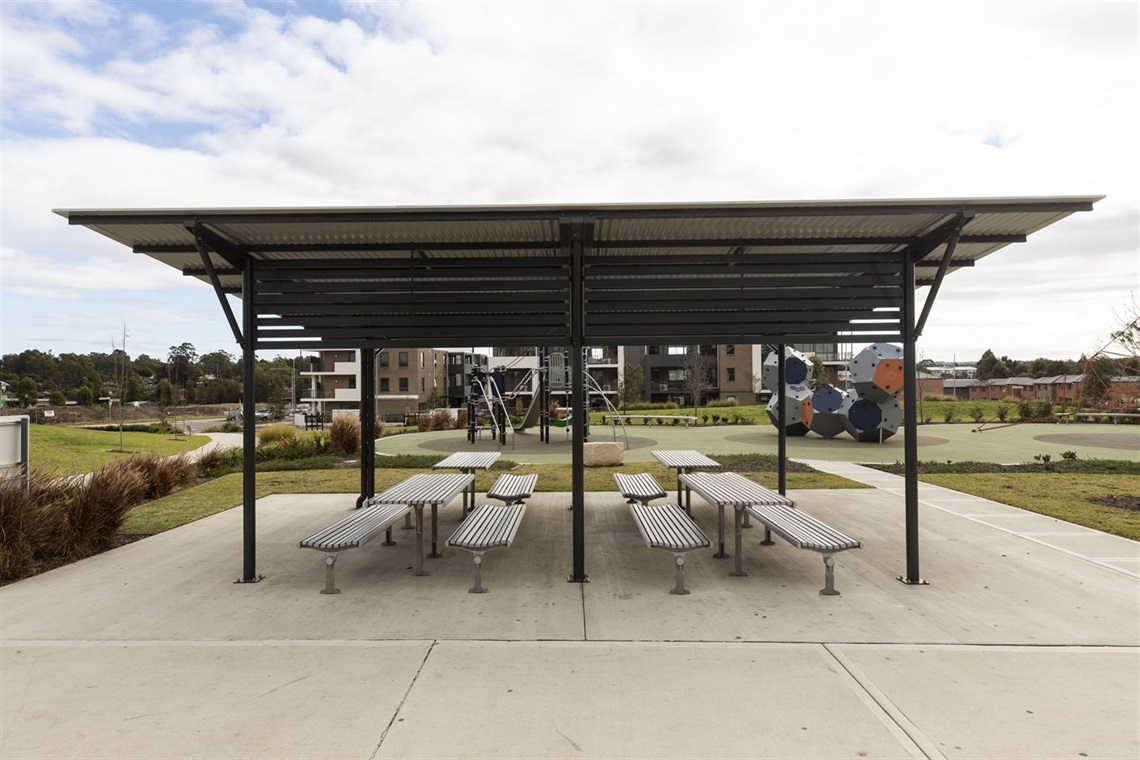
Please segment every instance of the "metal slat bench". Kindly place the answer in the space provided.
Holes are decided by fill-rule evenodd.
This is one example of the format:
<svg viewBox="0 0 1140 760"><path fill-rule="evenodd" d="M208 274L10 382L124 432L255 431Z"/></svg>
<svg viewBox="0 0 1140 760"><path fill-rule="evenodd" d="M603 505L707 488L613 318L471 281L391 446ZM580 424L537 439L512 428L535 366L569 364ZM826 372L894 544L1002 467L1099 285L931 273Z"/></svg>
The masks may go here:
<svg viewBox="0 0 1140 760"><path fill-rule="evenodd" d="M684 556L688 551L709 546L710 540L680 506L671 504L653 506L645 504L631 503L629 509L642 538L649 548L659 548L673 553L676 567L676 586L669 592L673 594L683 595L689 593L684 584Z"/></svg>
<svg viewBox="0 0 1140 760"><path fill-rule="evenodd" d="M630 503L639 502L644 505L648 505L649 501L656 498L663 498L668 495L649 473L643 473L632 475L621 473L614 473L614 478L618 488L622 495Z"/></svg>
<svg viewBox="0 0 1140 760"><path fill-rule="evenodd" d="M746 511L760 521L770 530L776 533L797 548L822 553L825 569L825 587L819 592L823 595L839 595L834 586L834 554L848 549L861 548L861 542L824 523L816 518L795 507L773 504L757 504L746 507Z"/></svg>
<svg viewBox="0 0 1140 760"><path fill-rule="evenodd" d="M507 505L522 503L527 498L531 497L537 481L538 474L521 475L503 474L496 481L486 494L487 498L503 501Z"/></svg>
<svg viewBox="0 0 1140 760"><path fill-rule="evenodd" d="M355 511L321 530L299 541L299 547L326 552L326 585L321 594L337 594L341 591L335 587L335 565L338 552L347 549L360 547L366 544L377 534L388 529L398 520L411 511L409 506L396 504L371 506ZM389 535L389 543L394 543Z"/></svg>
<svg viewBox="0 0 1140 760"><path fill-rule="evenodd" d="M482 574L483 554L491 549L510 546L520 525L526 510L526 504L494 505L478 506L464 521L448 540L447 545L472 552L474 556L475 574L475 583L468 593L486 593L487 589L482 584Z"/></svg>

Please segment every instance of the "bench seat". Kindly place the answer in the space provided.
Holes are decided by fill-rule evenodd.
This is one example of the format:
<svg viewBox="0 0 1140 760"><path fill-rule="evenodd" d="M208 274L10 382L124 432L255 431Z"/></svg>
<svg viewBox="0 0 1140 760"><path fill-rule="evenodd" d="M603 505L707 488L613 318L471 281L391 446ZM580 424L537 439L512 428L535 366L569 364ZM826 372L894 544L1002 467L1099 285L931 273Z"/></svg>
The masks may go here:
<svg viewBox="0 0 1140 760"><path fill-rule="evenodd" d="M710 542L705 534L680 506L671 504L661 505L652 505L633 503L628 506L642 539L648 547L662 549L674 554L676 569L676 585L669 593L681 595L690 593L684 585L684 556L688 551L709 546Z"/></svg>
<svg viewBox="0 0 1140 760"><path fill-rule="evenodd" d="M338 552L346 549L357 548L364 545L380 532L389 529L395 522L409 513L412 509L406 505L387 505L381 504L357 510L303 539L299 543L299 547L326 552L326 585L321 594L336 594L341 592L335 586L335 565ZM387 543L393 543L390 536Z"/></svg>
<svg viewBox="0 0 1140 760"><path fill-rule="evenodd" d="M496 481L486 494L487 498L503 501L507 505L520 503L531 496L536 485L538 474L523 475L503 474Z"/></svg>
<svg viewBox="0 0 1140 760"><path fill-rule="evenodd" d="M649 472L632 475L623 473L614 473L614 478L618 488L622 495L630 503L639 502L647 506L652 499L667 497L666 493Z"/></svg>
<svg viewBox="0 0 1140 760"><path fill-rule="evenodd" d="M447 541L448 546L464 549L473 553L475 568L475 583L468 593L486 593L487 589L483 587L481 570L483 561L483 554L491 549L511 546L526 510L526 504L493 505L487 504L478 507L468 516Z"/></svg>
<svg viewBox="0 0 1140 760"><path fill-rule="evenodd" d="M819 592L823 595L839 595L834 587L833 554L849 549L861 548L861 542L824 523L801 509L777 504L747 506L746 512L761 522L771 531L779 535L797 548L822 553L825 567L825 587Z"/></svg>

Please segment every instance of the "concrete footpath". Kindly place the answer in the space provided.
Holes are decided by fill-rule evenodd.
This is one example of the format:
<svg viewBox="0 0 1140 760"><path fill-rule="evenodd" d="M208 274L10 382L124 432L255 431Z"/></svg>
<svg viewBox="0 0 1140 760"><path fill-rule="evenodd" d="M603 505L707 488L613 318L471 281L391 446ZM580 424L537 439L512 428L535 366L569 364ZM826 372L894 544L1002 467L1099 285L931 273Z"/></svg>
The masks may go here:
<svg viewBox="0 0 1140 760"><path fill-rule="evenodd" d="M444 548L442 558L425 560L431 576L410 576L414 535L397 529L395 547L376 542L342 554L337 566L338 595L323 595L324 555L296 547L300 538L351 510L353 495L270 496L258 503L258 569L266 578L258 584L234 584L241 567L241 514L237 508L0 590L0 758L264 758L605 757L736 758L769 757L1140 758L1140 544L944 489L921 486L922 572L930 586L906 586L895 579L904 570L902 479L838 461L813 465L875 485L875 489L791 492L801 508L862 539L865 547L836 557L837 597L820 597L824 569L818 555L782 543L763 547L755 527L744 538L744 577L729 577L732 560L692 551L685 567L689 596L673 596L672 555L645 548L618 493L586 494L586 584L565 582L571 567L569 494L536 494L513 546L486 555L483 595L467 594L474 572L470 553ZM716 533L716 511L694 496L694 518L711 537ZM440 545L460 519L455 501L440 512Z"/></svg>

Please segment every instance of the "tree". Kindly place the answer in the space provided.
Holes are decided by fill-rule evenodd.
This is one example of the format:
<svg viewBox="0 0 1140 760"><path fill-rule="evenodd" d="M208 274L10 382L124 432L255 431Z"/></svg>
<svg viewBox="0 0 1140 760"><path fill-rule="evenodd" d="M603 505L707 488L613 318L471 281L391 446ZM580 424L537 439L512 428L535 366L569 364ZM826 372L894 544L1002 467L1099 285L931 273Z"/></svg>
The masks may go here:
<svg viewBox="0 0 1140 760"><path fill-rule="evenodd" d="M1137 302L1135 294L1132 294L1131 304L1126 304L1122 315L1115 315L1119 327L1109 335L1112 341L1118 344L1133 356L1140 355L1140 306Z"/></svg>
<svg viewBox="0 0 1140 760"><path fill-rule="evenodd" d="M1101 403L1107 398L1112 379L1116 373L1117 367L1108 357L1098 356L1086 362L1083 384L1083 394L1086 400L1090 402Z"/></svg>
<svg viewBox="0 0 1140 760"><path fill-rule="evenodd" d="M70 393L71 399L81 406L91 406L95 401L94 393L91 388L85 385L81 385L72 389Z"/></svg>
<svg viewBox="0 0 1140 760"><path fill-rule="evenodd" d="M623 372L618 384L619 390L619 402L623 412L631 405L635 404L642 399L642 394L644 386L644 372L640 364L627 362L624 367Z"/></svg>
<svg viewBox="0 0 1140 760"><path fill-rule="evenodd" d="M821 359L819 359L815 354L810 355L811 367L811 373L808 384L810 389L813 391L828 385L828 380L826 367Z"/></svg>
<svg viewBox="0 0 1140 760"><path fill-rule="evenodd" d="M30 376L25 376L19 379L10 391L11 395L16 399L21 407L31 407L35 404L38 394L38 385L34 379Z"/></svg>
<svg viewBox="0 0 1140 760"><path fill-rule="evenodd" d="M168 356L170 365L169 372L169 378L172 385L185 391L185 396L189 401L191 383L197 373L197 352L193 345L187 341L180 345L170 347Z"/></svg>
<svg viewBox="0 0 1140 760"><path fill-rule="evenodd" d="M696 414L702 401L709 391L716 386L716 363L712 357L698 350L688 354L682 365L684 372L684 389L692 398L694 414Z"/></svg>

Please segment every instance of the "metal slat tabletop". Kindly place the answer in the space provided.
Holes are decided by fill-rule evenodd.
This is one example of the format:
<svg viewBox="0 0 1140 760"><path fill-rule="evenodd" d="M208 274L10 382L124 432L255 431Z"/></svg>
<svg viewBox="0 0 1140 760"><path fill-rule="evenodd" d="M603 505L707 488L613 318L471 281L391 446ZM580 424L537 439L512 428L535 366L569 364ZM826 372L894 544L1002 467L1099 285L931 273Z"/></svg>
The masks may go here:
<svg viewBox="0 0 1140 760"><path fill-rule="evenodd" d="M734 511L735 545L735 568L729 575L740 576L745 575L742 566L742 534L744 511L746 507L757 505L779 505L795 507L794 501L736 473L718 473L698 472L677 476L688 487L718 509L718 527L719 549L714 557L727 557L724 546L724 506L732 506Z"/></svg>
<svg viewBox="0 0 1140 760"><path fill-rule="evenodd" d="M685 490L685 502L681 502L682 484L681 475L700 470L721 469L722 465L714 460L694 450L652 450L651 455L667 468L676 470L678 475L677 496L677 503L684 506L691 515L691 494L687 486Z"/></svg>
<svg viewBox="0 0 1140 760"><path fill-rule="evenodd" d="M416 540L417 544L414 567L414 575L429 575L423 568L423 506L431 505L432 535L432 552L429 556L435 558L442 556L437 549L437 538L438 532L437 507L448 502L474 481L474 474L417 474L371 498L368 504L406 504L412 507L416 517Z"/></svg>

